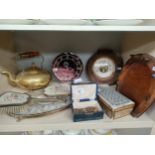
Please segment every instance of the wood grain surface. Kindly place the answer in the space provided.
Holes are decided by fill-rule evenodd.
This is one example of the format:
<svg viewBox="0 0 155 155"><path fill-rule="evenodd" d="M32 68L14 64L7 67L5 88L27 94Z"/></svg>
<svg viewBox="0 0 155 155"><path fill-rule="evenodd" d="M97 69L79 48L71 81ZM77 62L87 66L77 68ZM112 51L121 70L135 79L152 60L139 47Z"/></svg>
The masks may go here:
<svg viewBox="0 0 155 155"><path fill-rule="evenodd" d="M155 58L147 54L138 54L136 55L132 55L125 65L120 76L119 77L117 89L123 94L128 97L134 101L135 101L135 106L133 112L132 110L132 115L136 117L138 117L142 114L152 105L154 100L155 100L155 79L153 76L155 73L154 69L153 68L155 65Z"/></svg>

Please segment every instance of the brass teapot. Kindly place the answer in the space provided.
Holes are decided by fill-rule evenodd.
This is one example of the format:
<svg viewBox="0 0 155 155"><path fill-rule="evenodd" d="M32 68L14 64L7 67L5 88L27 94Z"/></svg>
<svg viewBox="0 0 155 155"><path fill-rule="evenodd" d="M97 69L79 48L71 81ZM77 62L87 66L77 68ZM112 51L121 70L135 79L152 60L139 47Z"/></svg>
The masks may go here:
<svg viewBox="0 0 155 155"><path fill-rule="evenodd" d="M15 77L8 71L4 70L0 70L0 73L6 75L8 78L11 85L20 87L21 88L29 90L34 90L42 88L46 86L47 86L51 79L51 78L50 74L46 71L45 71L38 67L33 63L30 67L17 74L17 76Z"/></svg>

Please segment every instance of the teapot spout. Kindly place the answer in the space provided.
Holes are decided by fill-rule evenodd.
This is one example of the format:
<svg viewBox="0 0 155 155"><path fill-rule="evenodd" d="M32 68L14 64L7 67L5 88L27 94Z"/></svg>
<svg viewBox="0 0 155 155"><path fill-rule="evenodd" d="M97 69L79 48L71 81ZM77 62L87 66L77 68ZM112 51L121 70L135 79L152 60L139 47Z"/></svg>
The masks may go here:
<svg viewBox="0 0 155 155"><path fill-rule="evenodd" d="M0 70L0 73L7 76L10 84L14 86L17 86L17 81L16 80L13 76L9 71L6 71Z"/></svg>

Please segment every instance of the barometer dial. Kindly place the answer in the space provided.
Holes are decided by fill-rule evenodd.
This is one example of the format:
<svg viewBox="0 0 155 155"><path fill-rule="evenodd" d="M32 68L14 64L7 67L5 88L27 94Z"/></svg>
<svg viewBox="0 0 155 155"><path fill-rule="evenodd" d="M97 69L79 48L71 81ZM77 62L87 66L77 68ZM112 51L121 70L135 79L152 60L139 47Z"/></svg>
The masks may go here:
<svg viewBox="0 0 155 155"><path fill-rule="evenodd" d="M122 65L122 59L115 54L112 50L100 50L92 56L88 61L86 69L87 69L87 73L90 80L93 81L101 83L106 83L111 84L115 82L117 78L119 72L120 72Z"/></svg>

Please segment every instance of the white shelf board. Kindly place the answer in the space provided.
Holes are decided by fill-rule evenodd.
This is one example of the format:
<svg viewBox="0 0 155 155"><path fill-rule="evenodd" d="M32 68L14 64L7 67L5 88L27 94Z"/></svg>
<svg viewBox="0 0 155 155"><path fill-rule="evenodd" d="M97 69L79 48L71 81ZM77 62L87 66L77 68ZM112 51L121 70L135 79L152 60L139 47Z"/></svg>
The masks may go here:
<svg viewBox="0 0 155 155"><path fill-rule="evenodd" d="M70 25L2 25L4 24L0 25L0 30L10 30L15 31L13 30L21 31L19 30L28 31L26 30L33 31L155 31L155 26L104 26L88 25Z"/></svg>
<svg viewBox="0 0 155 155"><path fill-rule="evenodd" d="M110 119L105 115L104 119L92 121L74 122L73 122L72 118L73 118L71 109L67 109L63 111L56 113L55 114L41 117L34 118L24 119L19 122L16 121L16 119L7 115L0 115L0 132L4 132L29 131L33 131L46 130L53 129L57 130L70 129L70 130L75 129L94 129L103 128L108 129L108 128L112 129L123 128L152 128L153 126L153 121L145 114L138 118L133 118L133 117L129 115L125 117L117 119L114 120Z"/></svg>

